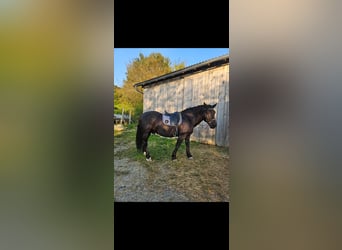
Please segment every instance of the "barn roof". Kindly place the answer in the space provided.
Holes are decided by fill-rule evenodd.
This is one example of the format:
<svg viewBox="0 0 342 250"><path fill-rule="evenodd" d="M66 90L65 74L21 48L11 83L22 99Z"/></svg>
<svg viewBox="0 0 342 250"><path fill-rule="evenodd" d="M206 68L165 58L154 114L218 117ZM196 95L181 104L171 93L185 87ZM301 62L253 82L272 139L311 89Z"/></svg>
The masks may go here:
<svg viewBox="0 0 342 250"><path fill-rule="evenodd" d="M170 79L181 77L183 77L186 75L216 67L229 63L229 55L227 54L228 55L224 55L217 57L195 64L189 66L182 69L165 74L161 76L157 77L138 83L134 84L134 88L140 86L144 88L144 87L163 81Z"/></svg>

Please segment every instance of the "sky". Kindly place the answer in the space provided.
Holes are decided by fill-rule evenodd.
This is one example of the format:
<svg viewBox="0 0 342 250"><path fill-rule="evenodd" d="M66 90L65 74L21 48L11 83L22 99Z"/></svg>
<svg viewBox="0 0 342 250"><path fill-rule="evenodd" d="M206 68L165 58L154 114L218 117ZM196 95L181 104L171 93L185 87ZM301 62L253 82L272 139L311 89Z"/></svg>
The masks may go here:
<svg viewBox="0 0 342 250"><path fill-rule="evenodd" d="M174 48L176 49L170 48L114 48L114 84L118 86L122 87L124 79L126 78L126 69L127 65L133 61L134 59L139 57L139 53L145 54L143 56L148 56L152 53L161 53L165 57L169 58L172 64L178 64L185 61L185 67L210 59L227 54L229 54L229 48Z"/></svg>

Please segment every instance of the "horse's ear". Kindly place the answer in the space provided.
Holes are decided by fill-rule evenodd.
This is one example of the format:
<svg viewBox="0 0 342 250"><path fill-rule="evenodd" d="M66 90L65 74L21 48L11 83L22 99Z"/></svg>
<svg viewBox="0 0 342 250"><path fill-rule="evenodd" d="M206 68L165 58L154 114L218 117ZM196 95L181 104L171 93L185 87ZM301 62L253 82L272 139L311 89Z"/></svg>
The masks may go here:
<svg viewBox="0 0 342 250"><path fill-rule="evenodd" d="M217 103L211 106L213 109L217 104Z"/></svg>
<svg viewBox="0 0 342 250"><path fill-rule="evenodd" d="M203 105L207 105L204 101Z"/></svg>

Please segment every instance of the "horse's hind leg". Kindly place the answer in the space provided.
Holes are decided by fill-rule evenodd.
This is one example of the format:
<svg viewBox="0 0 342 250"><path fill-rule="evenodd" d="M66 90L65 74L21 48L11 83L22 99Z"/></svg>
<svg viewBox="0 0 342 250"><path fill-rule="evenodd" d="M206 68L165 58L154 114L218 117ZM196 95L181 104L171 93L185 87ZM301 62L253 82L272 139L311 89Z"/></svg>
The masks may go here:
<svg viewBox="0 0 342 250"><path fill-rule="evenodd" d="M151 161L152 159L149 152L147 147L148 145L148 139L150 135L150 132L147 133L146 131L143 135L142 140L143 140L143 144L142 146L143 152L146 157L147 162L148 161Z"/></svg>

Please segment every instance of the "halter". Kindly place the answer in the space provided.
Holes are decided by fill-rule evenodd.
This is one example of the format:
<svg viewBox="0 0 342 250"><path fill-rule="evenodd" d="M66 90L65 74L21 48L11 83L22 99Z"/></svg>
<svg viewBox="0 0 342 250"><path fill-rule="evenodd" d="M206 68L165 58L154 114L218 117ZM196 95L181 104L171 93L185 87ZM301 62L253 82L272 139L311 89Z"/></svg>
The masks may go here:
<svg viewBox="0 0 342 250"><path fill-rule="evenodd" d="M216 122L216 119L213 119L208 122L206 122L210 125L214 122Z"/></svg>

